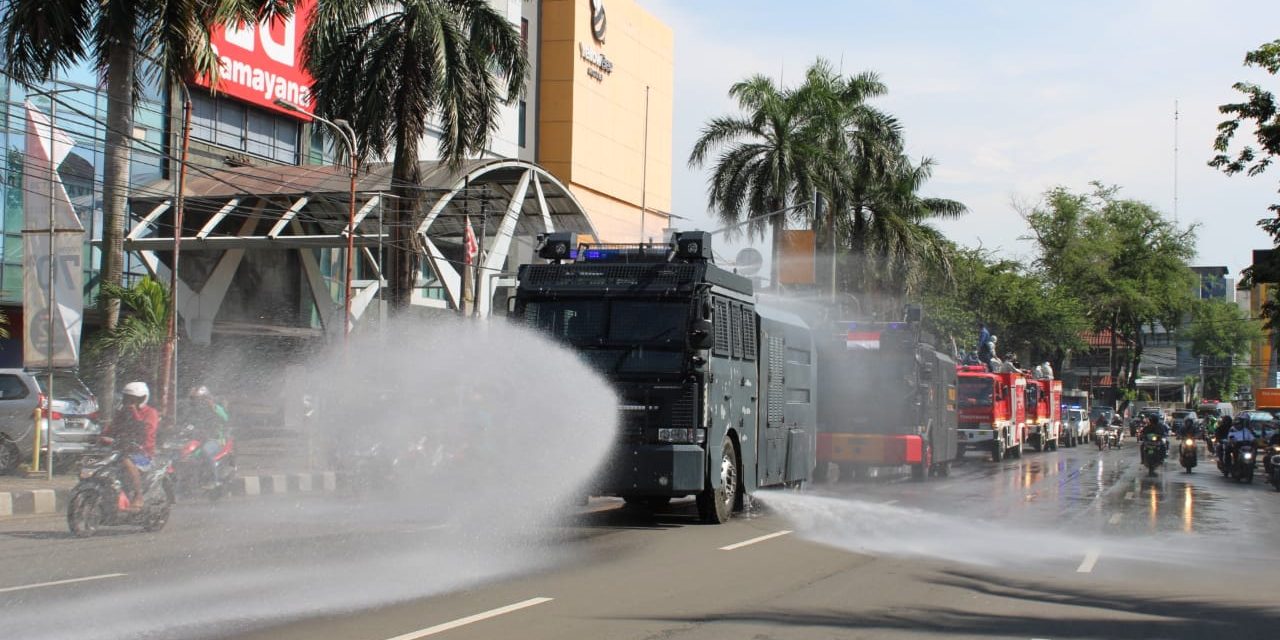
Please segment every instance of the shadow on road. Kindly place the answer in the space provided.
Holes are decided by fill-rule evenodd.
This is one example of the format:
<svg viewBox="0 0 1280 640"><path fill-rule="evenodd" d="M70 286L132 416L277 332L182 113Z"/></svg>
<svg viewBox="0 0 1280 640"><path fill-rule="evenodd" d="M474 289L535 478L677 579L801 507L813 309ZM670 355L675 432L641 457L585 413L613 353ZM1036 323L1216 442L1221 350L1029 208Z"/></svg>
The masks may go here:
<svg viewBox="0 0 1280 640"><path fill-rule="evenodd" d="M1151 638L1272 637L1280 623L1280 608L1215 602L1188 598L1142 597L1119 591L1087 591L1061 585L1050 585L958 571L947 571L929 581L936 584L963 589L976 594L1027 601L1029 609L1045 603L1091 610L1068 617L1059 610L1036 614L1004 614L962 610L941 606L894 608L891 612L849 613L832 610L794 611L769 611L715 614L703 617L669 617L653 618L670 622L716 624L757 624L782 627L806 627L859 630L904 630L963 636L1040 637L1049 634L1056 638L1102 638L1144 640Z"/></svg>

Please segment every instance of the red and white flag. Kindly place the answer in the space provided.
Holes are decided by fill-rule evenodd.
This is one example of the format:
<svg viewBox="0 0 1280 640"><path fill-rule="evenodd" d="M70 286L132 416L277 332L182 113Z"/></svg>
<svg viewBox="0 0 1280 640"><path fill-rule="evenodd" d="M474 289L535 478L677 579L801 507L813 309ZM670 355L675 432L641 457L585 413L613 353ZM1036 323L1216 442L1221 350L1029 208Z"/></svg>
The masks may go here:
<svg viewBox="0 0 1280 640"><path fill-rule="evenodd" d="M879 331L859 331L851 329L847 332L846 343L847 349L879 349L881 334Z"/></svg>
<svg viewBox="0 0 1280 640"><path fill-rule="evenodd" d="M467 216L464 237L464 248L465 264L472 267L479 252L479 245L470 220L469 216Z"/></svg>

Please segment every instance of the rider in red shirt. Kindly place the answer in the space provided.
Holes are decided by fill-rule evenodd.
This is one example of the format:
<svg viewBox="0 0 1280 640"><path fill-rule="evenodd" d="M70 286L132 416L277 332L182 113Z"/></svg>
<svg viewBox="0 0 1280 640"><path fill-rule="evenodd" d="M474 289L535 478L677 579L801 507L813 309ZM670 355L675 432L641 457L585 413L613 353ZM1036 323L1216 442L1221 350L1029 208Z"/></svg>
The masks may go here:
<svg viewBox="0 0 1280 640"><path fill-rule="evenodd" d="M140 467L148 466L155 451L156 437L159 421L159 414L155 409L147 404L149 389L145 383L135 381L127 384L123 389L123 405L117 412L108 430L103 433L114 437L116 447L123 447L127 452L122 461L131 484L130 505L134 510L141 507L142 487Z"/></svg>

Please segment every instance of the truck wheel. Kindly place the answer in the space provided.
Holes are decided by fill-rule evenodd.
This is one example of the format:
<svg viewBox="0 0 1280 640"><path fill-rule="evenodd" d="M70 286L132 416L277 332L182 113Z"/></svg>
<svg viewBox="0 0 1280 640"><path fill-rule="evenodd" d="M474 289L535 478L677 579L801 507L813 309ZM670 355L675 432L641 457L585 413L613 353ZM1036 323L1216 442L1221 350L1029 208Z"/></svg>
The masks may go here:
<svg viewBox="0 0 1280 640"><path fill-rule="evenodd" d="M1034 440L1034 445L1035 451L1040 452L1044 451L1048 448L1048 444L1045 437L1043 433L1033 436Z"/></svg>
<svg viewBox="0 0 1280 640"><path fill-rule="evenodd" d="M1021 458L1023 453L1024 443L1020 442L1011 450L1010 457L1017 458Z"/></svg>
<svg viewBox="0 0 1280 640"><path fill-rule="evenodd" d="M696 501L700 519L705 523L712 524L725 523L731 518L740 490L736 448L732 440L726 435L722 443L722 452L718 471L720 475L720 488L707 488L698 494Z"/></svg>
<svg viewBox="0 0 1280 640"><path fill-rule="evenodd" d="M1004 458L1005 451L1003 441L998 438L993 441L991 456L992 462L1001 462Z"/></svg>

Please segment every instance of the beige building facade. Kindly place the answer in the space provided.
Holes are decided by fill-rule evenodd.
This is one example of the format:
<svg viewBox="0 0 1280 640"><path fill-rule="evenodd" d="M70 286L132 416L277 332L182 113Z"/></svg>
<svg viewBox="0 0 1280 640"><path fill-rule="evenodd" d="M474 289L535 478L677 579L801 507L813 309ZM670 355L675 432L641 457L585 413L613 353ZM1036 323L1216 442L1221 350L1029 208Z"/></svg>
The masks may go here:
<svg viewBox="0 0 1280 640"><path fill-rule="evenodd" d="M537 162L566 184L584 207L602 242L662 241L669 222L671 200L674 49L672 30L631 0L543 0L539 20L540 42L538 66Z"/></svg>

